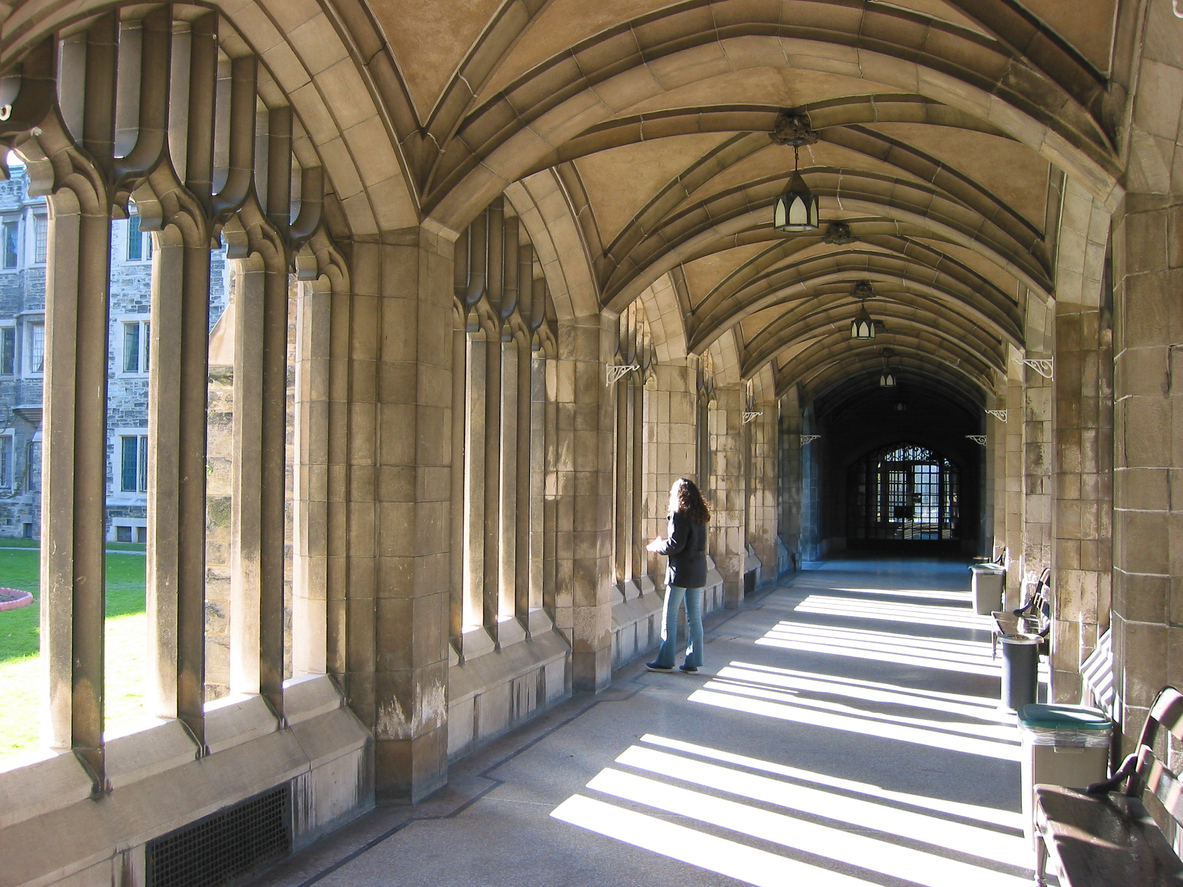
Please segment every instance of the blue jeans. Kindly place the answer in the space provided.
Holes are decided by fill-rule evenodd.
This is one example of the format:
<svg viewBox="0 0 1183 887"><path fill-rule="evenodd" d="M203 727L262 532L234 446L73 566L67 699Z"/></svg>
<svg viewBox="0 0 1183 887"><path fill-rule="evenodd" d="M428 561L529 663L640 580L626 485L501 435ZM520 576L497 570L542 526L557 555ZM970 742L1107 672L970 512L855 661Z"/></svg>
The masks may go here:
<svg viewBox="0 0 1183 887"><path fill-rule="evenodd" d="M669 586L664 597L663 614L662 642L656 661L661 667L673 667L675 663L678 614L684 597L686 606L688 629L688 643L686 651L685 665L692 667L701 667L703 663L703 656L702 652L704 643L702 618L703 588L684 588L676 586Z"/></svg>

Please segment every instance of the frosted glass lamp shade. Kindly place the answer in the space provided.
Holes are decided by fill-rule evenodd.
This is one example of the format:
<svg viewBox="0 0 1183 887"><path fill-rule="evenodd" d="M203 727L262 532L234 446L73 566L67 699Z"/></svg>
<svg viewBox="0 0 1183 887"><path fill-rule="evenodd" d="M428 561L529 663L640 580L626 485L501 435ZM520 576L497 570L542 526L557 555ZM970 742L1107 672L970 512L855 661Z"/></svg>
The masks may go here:
<svg viewBox="0 0 1183 887"><path fill-rule="evenodd" d="M786 191L778 197L774 207L774 226L776 230L787 233L806 233L817 231L819 227L819 201L816 195L809 191L800 175L795 171Z"/></svg>
<svg viewBox="0 0 1183 887"><path fill-rule="evenodd" d="M851 339L873 339L876 333L874 321L871 318L864 305L858 313L852 322L851 331Z"/></svg>

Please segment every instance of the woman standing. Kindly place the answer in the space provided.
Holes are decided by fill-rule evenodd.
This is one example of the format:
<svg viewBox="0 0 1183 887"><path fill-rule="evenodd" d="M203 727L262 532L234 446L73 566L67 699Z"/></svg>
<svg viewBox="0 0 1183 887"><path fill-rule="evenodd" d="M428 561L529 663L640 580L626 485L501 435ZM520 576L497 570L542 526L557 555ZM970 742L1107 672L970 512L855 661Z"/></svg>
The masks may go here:
<svg viewBox="0 0 1183 887"><path fill-rule="evenodd" d="M702 606L706 576L706 526L710 517L708 508L697 486L685 477L674 482L670 492L667 538L656 537L647 545L647 551L668 556L663 614L662 644L656 660L646 664L651 671L670 671L674 667L678 614L681 603L685 600L689 635L684 664L679 669L694 675L703 663L703 643Z"/></svg>

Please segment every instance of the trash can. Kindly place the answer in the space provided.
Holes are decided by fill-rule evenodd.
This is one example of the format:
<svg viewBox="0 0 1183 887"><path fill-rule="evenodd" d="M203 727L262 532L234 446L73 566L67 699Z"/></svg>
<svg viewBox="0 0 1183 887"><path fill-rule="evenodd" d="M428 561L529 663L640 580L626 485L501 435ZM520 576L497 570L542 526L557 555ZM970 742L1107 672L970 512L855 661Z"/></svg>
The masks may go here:
<svg viewBox="0 0 1183 887"><path fill-rule="evenodd" d="M1019 709L1018 716L1023 749L1021 761L1024 828L1028 841L1033 843L1033 790L1035 785L1043 783L1082 788L1107 778L1113 724L1102 711L1082 706L1063 704L1028 704Z"/></svg>
<svg viewBox="0 0 1183 887"><path fill-rule="evenodd" d="M1038 666L1041 637L1028 635L1004 635L999 636L1003 656L1001 682L1001 703L1009 710L1017 711L1024 706L1037 702L1038 676Z"/></svg>
<svg viewBox="0 0 1183 887"><path fill-rule="evenodd" d="M984 563L969 566L972 574L971 585L975 613L983 616L1002 609L1005 566L993 563Z"/></svg>

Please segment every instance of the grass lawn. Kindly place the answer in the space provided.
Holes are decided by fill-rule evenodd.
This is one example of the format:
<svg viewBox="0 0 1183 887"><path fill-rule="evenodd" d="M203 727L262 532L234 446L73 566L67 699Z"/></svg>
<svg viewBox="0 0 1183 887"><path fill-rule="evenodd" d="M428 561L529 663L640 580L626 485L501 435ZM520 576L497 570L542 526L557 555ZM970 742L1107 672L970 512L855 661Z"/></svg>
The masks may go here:
<svg viewBox="0 0 1183 887"><path fill-rule="evenodd" d="M36 543L23 540L0 540L0 586L30 591L35 598L33 605L0 613L0 758L38 746L40 739L40 700L42 677L39 649L39 550ZM117 729L143 715L146 642L144 545L110 543L107 547L107 594L105 638L107 667L106 704L106 730Z"/></svg>

